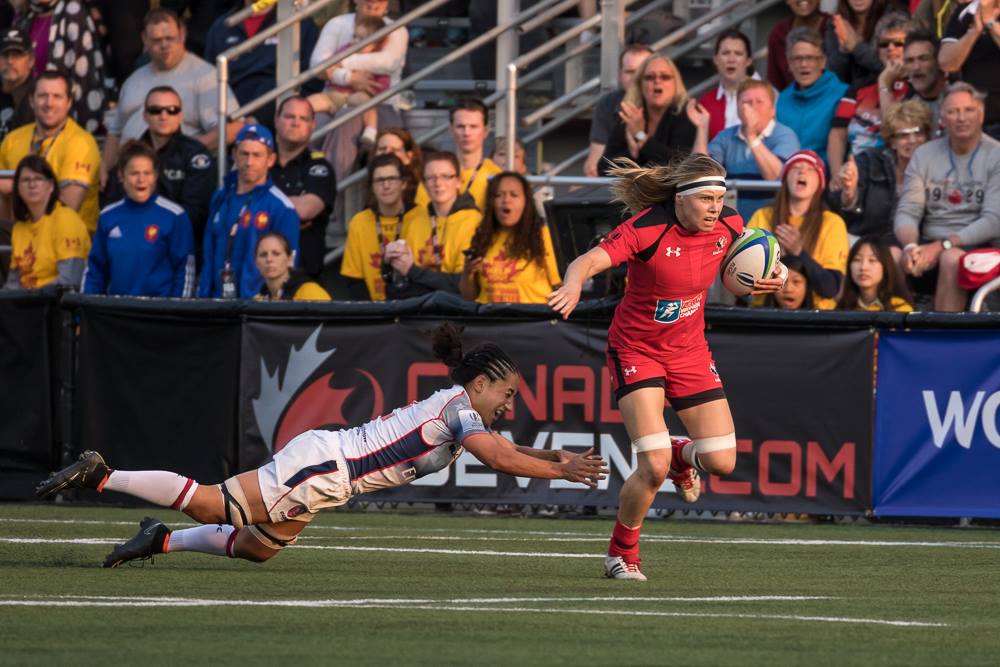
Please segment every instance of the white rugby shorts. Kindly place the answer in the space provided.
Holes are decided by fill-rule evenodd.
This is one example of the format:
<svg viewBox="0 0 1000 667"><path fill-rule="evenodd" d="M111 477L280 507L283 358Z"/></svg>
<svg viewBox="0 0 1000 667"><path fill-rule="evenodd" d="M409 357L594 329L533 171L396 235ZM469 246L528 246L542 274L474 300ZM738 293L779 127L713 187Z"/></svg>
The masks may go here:
<svg viewBox="0 0 1000 667"><path fill-rule="evenodd" d="M278 522L287 520L310 521L318 511L343 505L349 500L352 494L347 464L340 447L339 432L314 430L305 432L295 437L266 464L257 470L261 494L271 521Z"/></svg>

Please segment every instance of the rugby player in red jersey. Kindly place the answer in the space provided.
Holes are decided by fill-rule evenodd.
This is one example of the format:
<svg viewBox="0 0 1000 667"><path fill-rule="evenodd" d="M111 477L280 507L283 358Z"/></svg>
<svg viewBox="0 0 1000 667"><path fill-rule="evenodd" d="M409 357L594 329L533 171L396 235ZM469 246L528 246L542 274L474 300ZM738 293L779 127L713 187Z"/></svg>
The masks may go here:
<svg viewBox="0 0 1000 667"><path fill-rule="evenodd" d="M626 159L616 161L612 193L633 215L597 246L569 265L562 286L550 294L549 305L566 319L576 306L585 280L613 266L628 261L628 280L624 297L617 308L608 333L607 359L615 393L637 460L637 468L621 488L617 518L605 563L605 576L617 579L646 580L640 568L639 539L642 523L661 484L669 475L683 500L695 503L700 493L698 472L727 475L736 467L736 439L732 416L704 334L704 300L734 239L744 230L744 222L736 211L724 206L725 168L705 155L687 155L667 166L643 168ZM691 437L672 441L663 417L665 398L669 401ZM754 293L777 292L788 272L779 262L772 277L757 281Z"/></svg>

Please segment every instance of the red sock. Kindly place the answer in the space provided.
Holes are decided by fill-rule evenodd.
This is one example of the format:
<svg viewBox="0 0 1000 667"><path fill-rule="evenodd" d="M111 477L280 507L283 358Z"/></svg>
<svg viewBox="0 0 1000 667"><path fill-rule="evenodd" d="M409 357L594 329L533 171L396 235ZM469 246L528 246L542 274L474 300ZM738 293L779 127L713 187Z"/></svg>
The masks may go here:
<svg viewBox="0 0 1000 667"><path fill-rule="evenodd" d="M608 556L621 556L626 562L633 563L639 563L639 539L642 525L632 528L626 526L616 519L608 551Z"/></svg>

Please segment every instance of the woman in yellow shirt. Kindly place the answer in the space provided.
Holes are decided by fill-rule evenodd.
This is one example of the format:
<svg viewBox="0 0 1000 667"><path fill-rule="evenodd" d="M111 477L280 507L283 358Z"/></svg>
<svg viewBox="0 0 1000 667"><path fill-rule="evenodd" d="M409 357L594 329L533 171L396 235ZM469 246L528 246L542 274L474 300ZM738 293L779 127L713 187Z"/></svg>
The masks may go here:
<svg viewBox="0 0 1000 667"><path fill-rule="evenodd" d="M405 221L402 236L406 243L387 249L386 257L395 271L407 279L403 289L392 288L391 298L413 297L435 291L459 294L459 278L465 263L464 251L468 249L483 216L469 193L460 193L460 166L456 156L449 152L430 152L424 158L423 178L431 200L428 205L415 207Z"/></svg>
<svg viewBox="0 0 1000 667"><path fill-rule="evenodd" d="M254 298L263 301L331 301L330 296L323 287L307 278L301 273L292 271L294 260L291 248L287 238L279 232L268 232L259 237L256 247L255 260L257 268L264 280L260 293Z"/></svg>
<svg viewBox="0 0 1000 667"><path fill-rule="evenodd" d="M823 193L826 181L823 161L814 151L802 150L789 157L781 171L781 184L774 206L758 209L749 222L749 226L773 231L779 242L782 256L798 256L801 260L812 286L815 307L819 309L833 309L846 271L849 244L845 223L841 217L825 208ZM754 303L760 303L763 299L759 296Z"/></svg>
<svg viewBox="0 0 1000 667"><path fill-rule="evenodd" d="M864 236L853 245L848 258L848 273L837 309L848 310L905 312L913 312L908 290L888 247L877 235Z"/></svg>
<svg viewBox="0 0 1000 667"><path fill-rule="evenodd" d="M55 174L44 158L29 154L18 163L14 176L13 213L16 221L11 233L12 257L6 288L37 289L52 283L75 289L80 287L90 247L90 240L85 224L75 210L60 203Z"/></svg>
<svg viewBox="0 0 1000 667"><path fill-rule="evenodd" d="M386 128L378 132L374 149L374 155L393 154L399 158L409 174L404 190L404 198L407 203L416 206L426 206L430 201L429 195L422 181L422 170L424 162L420 146L416 143L409 131L402 128Z"/></svg>
<svg viewBox="0 0 1000 667"><path fill-rule="evenodd" d="M561 282L549 230L533 205L533 191L524 177L513 172L502 172L491 179L487 194L487 211L473 239L460 283L462 296L480 303L547 303L548 296Z"/></svg>
<svg viewBox="0 0 1000 667"><path fill-rule="evenodd" d="M404 217L408 215L404 199L404 191L408 173L399 158L392 153L375 156L368 166L367 182L369 197L369 206L350 220L340 274L348 279L348 287L353 300L385 301L387 283L392 283L398 279L385 256L387 247L397 247L403 244L402 235Z"/></svg>

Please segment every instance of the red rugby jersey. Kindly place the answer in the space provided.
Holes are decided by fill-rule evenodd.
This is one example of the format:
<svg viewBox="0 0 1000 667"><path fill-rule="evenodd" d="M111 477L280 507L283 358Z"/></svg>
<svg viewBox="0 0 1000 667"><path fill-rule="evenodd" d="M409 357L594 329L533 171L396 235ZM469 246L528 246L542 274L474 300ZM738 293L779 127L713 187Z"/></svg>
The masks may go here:
<svg viewBox="0 0 1000 667"><path fill-rule="evenodd" d="M628 281L623 300L617 307L609 332L609 344L615 347L626 347L655 354L676 350L704 340L704 302L706 291L712 284L733 241L744 229L744 221L734 209L725 206L712 232L689 232L677 221L672 201L646 209L618 226L600 245L609 255L615 266L627 261Z"/></svg>

